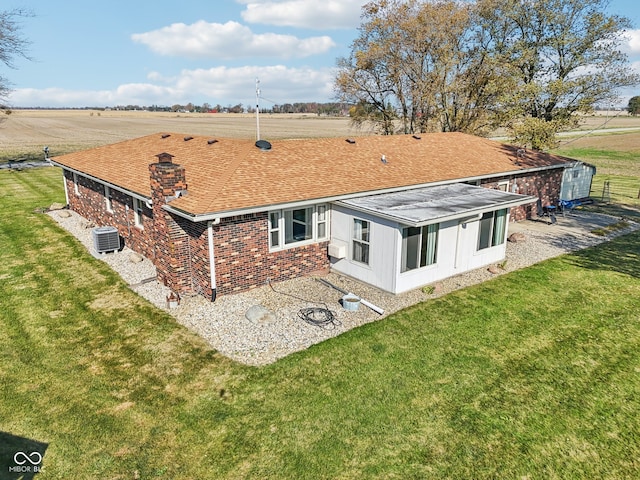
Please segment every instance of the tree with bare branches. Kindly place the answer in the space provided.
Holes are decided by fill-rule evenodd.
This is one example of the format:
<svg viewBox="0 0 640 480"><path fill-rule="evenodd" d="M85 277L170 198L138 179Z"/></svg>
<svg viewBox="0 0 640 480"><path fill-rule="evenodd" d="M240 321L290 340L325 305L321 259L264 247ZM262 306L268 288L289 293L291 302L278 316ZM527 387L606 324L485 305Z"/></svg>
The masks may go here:
<svg viewBox="0 0 640 480"><path fill-rule="evenodd" d="M383 134L435 131L460 131L480 135L489 133L499 126L509 128L515 142L538 149L554 146L557 132L573 127L581 114L590 112L594 104L614 101L619 88L640 84L640 77L632 71L626 55L620 50L625 30L631 27L630 19L605 13L609 0L472 0L465 2L450 0L373 0L364 6L358 38L353 42L350 57L339 59L335 87L338 97L353 104L352 117L356 124L373 124Z"/></svg>
<svg viewBox="0 0 640 480"><path fill-rule="evenodd" d="M15 68L14 59L18 57L29 59L28 52L28 48L31 43L22 36L22 21L26 18L33 17L32 13L26 10L17 8L9 10L0 11L0 62L9 68ZM7 111L7 107L3 105L10 90L11 85L8 79L4 75L0 74L0 109Z"/></svg>

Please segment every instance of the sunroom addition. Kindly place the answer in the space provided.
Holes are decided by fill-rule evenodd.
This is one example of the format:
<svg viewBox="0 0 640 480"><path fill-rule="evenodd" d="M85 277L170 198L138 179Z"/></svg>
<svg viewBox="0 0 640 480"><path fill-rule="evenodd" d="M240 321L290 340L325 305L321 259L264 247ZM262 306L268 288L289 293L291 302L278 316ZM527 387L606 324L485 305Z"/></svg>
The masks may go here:
<svg viewBox="0 0 640 480"><path fill-rule="evenodd" d="M457 183L361 197L337 202L333 205L331 221L331 251L336 251L340 246L345 258L332 258L333 269L393 293L400 293L454 275L499 261L504 258L510 208L537 201L534 197Z"/></svg>

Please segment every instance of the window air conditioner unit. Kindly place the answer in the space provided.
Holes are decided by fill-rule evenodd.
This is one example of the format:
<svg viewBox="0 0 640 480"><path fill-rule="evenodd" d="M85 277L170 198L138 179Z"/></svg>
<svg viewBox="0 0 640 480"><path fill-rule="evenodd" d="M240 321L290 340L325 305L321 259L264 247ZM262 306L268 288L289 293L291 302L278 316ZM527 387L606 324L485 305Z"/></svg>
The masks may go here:
<svg viewBox="0 0 640 480"><path fill-rule="evenodd" d="M344 245L330 244L328 246L328 255L335 258L340 259L345 258L346 256L346 246Z"/></svg>
<svg viewBox="0 0 640 480"><path fill-rule="evenodd" d="M109 226L97 227L92 230L93 241L95 250L99 253L103 253L112 251L116 251L120 249L120 237L117 228Z"/></svg>

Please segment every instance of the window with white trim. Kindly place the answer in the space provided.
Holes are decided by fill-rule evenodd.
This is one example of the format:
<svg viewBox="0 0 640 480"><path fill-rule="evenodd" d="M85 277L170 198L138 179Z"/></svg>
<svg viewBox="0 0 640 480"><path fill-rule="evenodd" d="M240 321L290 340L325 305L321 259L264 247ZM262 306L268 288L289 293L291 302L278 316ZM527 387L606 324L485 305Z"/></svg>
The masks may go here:
<svg viewBox="0 0 640 480"><path fill-rule="evenodd" d="M104 188L104 192L106 205L106 210L111 213L113 213L113 200L112 193L111 189L107 186L105 184Z"/></svg>
<svg viewBox="0 0 640 480"><path fill-rule="evenodd" d="M76 172L73 172L73 177L74 191L75 195L79 196L80 194L78 182L78 176Z"/></svg>
<svg viewBox="0 0 640 480"><path fill-rule="evenodd" d="M357 262L369 265L370 231L370 222L365 220L354 218L352 241L352 259Z"/></svg>
<svg viewBox="0 0 640 480"><path fill-rule="evenodd" d="M316 225L317 239L320 240L326 239L328 234L327 221L327 205L318 205L316 208Z"/></svg>
<svg viewBox="0 0 640 480"><path fill-rule="evenodd" d="M436 263L438 242L439 224L432 224L421 227L408 227L402 229L401 271L404 272L432 265Z"/></svg>
<svg viewBox="0 0 640 480"><path fill-rule="evenodd" d="M497 185L496 189L498 190L507 192L509 189L509 183L511 183L507 180L505 181L501 181L497 183Z"/></svg>
<svg viewBox="0 0 640 480"><path fill-rule="evenodd" d="M280 245L280 211L269 212L269 245L271 249L278 248Z"/></svg>
<svg viewBox="0 0 640 480"><path fill-rule="evenodd" d="M480 221L479 229L478 250L484 249L503 244L505 240L506 227L507 209L501 209L501 210L484 213Z"/></svg>
<svg viewBox="0 0 640 480"><path fill-rule="evenodd" d="M134 223L135 226L141 229L143 228L143 209L141 200L137 199L138 198L133 198Z"/></svg>
<svg viewBox="0 0 640 480"><path fill-rule="evenodd" d="M271 250L287 248L301 244L307 244L316 241L326 240L328 236L328 216L329 212L327 204L319 204L319 205L273 211L269 212L268 222L269 232L269 246Z"/></svg>
<svg viewBox="0 0 640 480"><path fill-rule="evenodd" d="M283 210L284 222L285 244L289 245L289 244L301 242L312 239L313 237L313 207L308 207L299 209Z"/></svg>

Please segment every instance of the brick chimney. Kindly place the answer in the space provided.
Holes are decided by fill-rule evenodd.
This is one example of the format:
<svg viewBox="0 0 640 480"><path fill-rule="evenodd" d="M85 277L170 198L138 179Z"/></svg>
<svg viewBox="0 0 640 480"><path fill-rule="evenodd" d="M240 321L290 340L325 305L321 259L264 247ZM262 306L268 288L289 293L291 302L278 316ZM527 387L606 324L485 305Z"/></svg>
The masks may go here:
<svg viewBox="0 0 640 480"><path fill-rule="evenodd" d="M185 169L178 164L173 163L173 155L165 152L156 155L158 162L149 165L151 177L151 187L152 197L156 192L162 197L162 204L169 202L176 197L176 192L185 192L187 188L185 173ZM152 200L156 201L155 196Z"/></svg>
<svg viewBox="0 0 640 480"><path fill-rule="evenodd" d="M173 162L173 155L166 153L157 154L158 161L149 165L151 193L153 204L153 218L154 226L152 236L155 247L155 257L154 261L158 279L176 293L192 293L191 268L189 254L189 237L183 226L186 220L173 215L162 208L187 190L186 176L184 167Z"/></svg>

